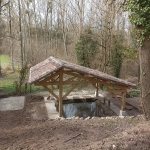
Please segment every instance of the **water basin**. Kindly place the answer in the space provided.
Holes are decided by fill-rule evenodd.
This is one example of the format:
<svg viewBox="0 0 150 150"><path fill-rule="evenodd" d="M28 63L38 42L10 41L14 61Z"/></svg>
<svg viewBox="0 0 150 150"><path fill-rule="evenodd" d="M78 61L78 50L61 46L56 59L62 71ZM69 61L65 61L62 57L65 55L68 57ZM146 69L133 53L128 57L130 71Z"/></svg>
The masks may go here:
<svg viewBox="0 0 150 150"><path fill-rule="evenodd" d="M81 103L75 103L63 104L63 113L65 114L63 114L65 118L70 118L74 116L77 116L85 118L89 116L94 116L98 115L96 113L96 106L95 102L83 102Z"/></svg>

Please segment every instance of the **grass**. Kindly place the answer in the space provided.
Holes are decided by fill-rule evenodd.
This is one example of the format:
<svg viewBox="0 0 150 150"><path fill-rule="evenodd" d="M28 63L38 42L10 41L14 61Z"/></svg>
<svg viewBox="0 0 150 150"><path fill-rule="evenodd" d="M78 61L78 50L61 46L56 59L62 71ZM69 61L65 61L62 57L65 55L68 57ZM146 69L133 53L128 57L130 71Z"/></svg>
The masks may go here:
<svg viewBox="0 0 150 150"><path fill-rule="evenodd" d="M0 62L3 69L4 69L10 66L10 58L6 55L1 54L0 57Z"/></svg>
<svg viewBox="0 0 150 150"><path fill-rule="evenodd" d="M134 117L136 118L128 118L127 121L129 124L137 124L139 120L137 119L139 118Z"/></svg>
<svg viewBox="0 0 150 150"><path fill-rule="evenodd" d="M18 71L12 72L11 73L11 69L9 68L11 68L10 63L11 63L10 59L7 55L1 54L0 56L0 60L2 68L2 76L0 76L0 96L3 95L7 95L14 94L16 91L15 80L16 82L19 78L19 74ZM33 85L31 86L32 92L39 91L43 90L43 87L39 86L35 86ZM22 92L26 91L25 90L25 85L22 85ZM27 92L31 91L30 90L30 86L28 84L27 88Z"/></svg>
<svg viewBox="0 0 150 150"><path fill-rule="evenodd" d="M15 86L15 82L18 78L19 77L18 72L11 72L13 73L6 74L1 77L0 78L0 88L1 90L0 95L4 95L15 94L16 90ZM32 92L39 91L43 90L43 87L37 86L32 85L32 87L31 85ZM31 91L30 90L30 86L28 84L27 88L27 92ZM22 89L23 93L25 88L25 87L23 84Z"/></svg>
<svg viewBox="0 0 150 150"><path fill-rule="evenodd" d="M2 69L2 73L3 73L1 77L0 78L0 86L1 92L0 94L5 95L6 93L6 95L10 93L14 93L15 92L15 88L14 83L17 78L18 78L18 74L17 72L11 73L7 73L6 69L7 70L11 70L7 68L11 68L10 65L10 59L7 55L1 54L0 56L0 60Z"/></svg>
<svg viewBox="0 0 150 150"><path fill-rule="evenodd" d="M14 84L15 80L17 77L17 73L15 72L16 73L12 73L4 75L1 77L0 78L0 88L1 88L3 92L7 93L11 93L15 92L15 89Z"/></svg>
<svg viewBox="0 0 150 150"><path fill-rule="evenodd" d="M1 54L0 53L1 62L4 63L8 63L6 64L10 63L10 59L7 55Z"/></svg>
<svg viewBox="0 0 150 150"><path fill-rule="evenodd" d="M130 89L130 91L129 89L127 93L131 98L135 97L139 97L140 93L140 90L138 89Z"/></svg>

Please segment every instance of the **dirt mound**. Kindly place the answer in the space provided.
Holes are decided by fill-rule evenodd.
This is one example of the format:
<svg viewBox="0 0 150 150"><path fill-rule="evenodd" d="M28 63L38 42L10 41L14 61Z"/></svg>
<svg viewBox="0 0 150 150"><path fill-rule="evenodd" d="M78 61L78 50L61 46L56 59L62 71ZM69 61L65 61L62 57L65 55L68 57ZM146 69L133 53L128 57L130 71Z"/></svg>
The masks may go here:
<svg viewBox="0 0 150 150"><path fill-rule="evenodd" d="M11 111L6 111L0 112L0 149L13 149L17 150L24 149L35 149L68 150L76 150L80 149L87 150L97 150L101 149L106 150L106 149L113 150L149 150L150 148L150 122L146 122L143 118L143 116L131 117L100 117L102 118L95 117L91 119L82 119L84 118L72 119L48 120L44 102L43 97L35 96L27 96L25 106L23 110Z"/></svg>
<svg viewBox="0 0 150 150"><path fill-rule="evenodd" d="M44 101L44 97L39 95L26 95L25 98L26 102L39 102Z"/></svg>
<svg viewBox="0 0 150 150"><path fill-rule="evenodd" d="M101 149L107 149L124 150L149 150L150 148L150 129L149 127L150 123L148 122L143 123L145 124L140 124L136 125L130 129L126 129L126 130L102 140L103 141L95 142L91 143L91 146L86 147L85 149L88 149L97 150L98 146L100 150Z"/></svg>
<svg viewBox="0 0 150 150"><path fill-rule="evenodd" d="M47 111L45 107L44 97L39 95L28 95L25 97L25 101L24 114L27 119L30 119L30 121L35 120L46 120L48 119L47 112Z"/></svg>

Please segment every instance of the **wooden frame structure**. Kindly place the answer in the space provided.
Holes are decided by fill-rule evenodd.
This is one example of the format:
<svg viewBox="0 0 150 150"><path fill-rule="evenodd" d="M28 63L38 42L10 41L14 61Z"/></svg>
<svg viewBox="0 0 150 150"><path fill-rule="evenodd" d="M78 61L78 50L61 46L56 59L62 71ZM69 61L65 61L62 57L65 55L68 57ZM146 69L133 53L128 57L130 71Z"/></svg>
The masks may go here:
<svg viewBox="0 0 150 150"><path fill-rule="evenodd" d="M34 83L34 85L38 86L42 86L52 95L59 101L59 115L61 118L62 114L62 107L63 99L71 93L78 85L83 84L91 84L95 87L96 91L96 96L98 96L98 88L100 84L103 84L107 89L107 91L111 93L115 98L115 99L119 101L121 105L121 110L125 110L126 98L125 100L127 89L135 85L126 81L119 79L116 78L112 76L108 75L108 79L106 74L96 71L96 75L94 73L95 70L87 68L77 65L51 57L50 56L48 63L40 63L32 68L31 67L30 72L29 83ZM51 67L51 68L50 72L47 72L41 75L42 71L39 74L40 65L42 70L43 65L44 66ZM64 85L71 85L71 87L64 95L63 89ZM53 87L55 86L57 85L59 90L58 94L54 93ZM121 95L121 101L119 100L117 96L118 94ZM94 72L89 74L89 70ZM102 76L106 76L105 78ZM98 73L99 76L97 76Z"/></svg>

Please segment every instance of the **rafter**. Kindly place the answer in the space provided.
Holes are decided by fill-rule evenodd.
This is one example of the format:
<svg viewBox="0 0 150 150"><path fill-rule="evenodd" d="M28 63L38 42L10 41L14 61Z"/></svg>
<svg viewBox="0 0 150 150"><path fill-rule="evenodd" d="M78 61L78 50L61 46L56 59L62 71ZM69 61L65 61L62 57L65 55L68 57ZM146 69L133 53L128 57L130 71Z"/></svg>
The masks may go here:
<svg viewBox="0 0 150 150"><path fill-rule="evenodd" d="M59 75L59 72L57 72L49 76L44 78L44 79L39 81L39 84L41 82L45 82L51 80L53 80L53 78Z"/></svg>
<svg viewBox="0 0 150 150"><path fill-rule="evenodd" d="M57 95L49 88L45 85L42 85L46 90L50 92L50 94L51 94L57 99L59 99Z"/></svg>
<svg viewBox="0 0 150 150"><path fill-rule="evenodd" d="M71 77L68 79L64 81L67 82L68 82L73 80L78 77L73 77L75 76Z"/></svg>
<svg viewBox="0 0 150 150"><path fill-rule="evenodd" d="M63 99L71 93L79 84L75 84L77 85L73 85L71 89L63 96Z"/></svg>

